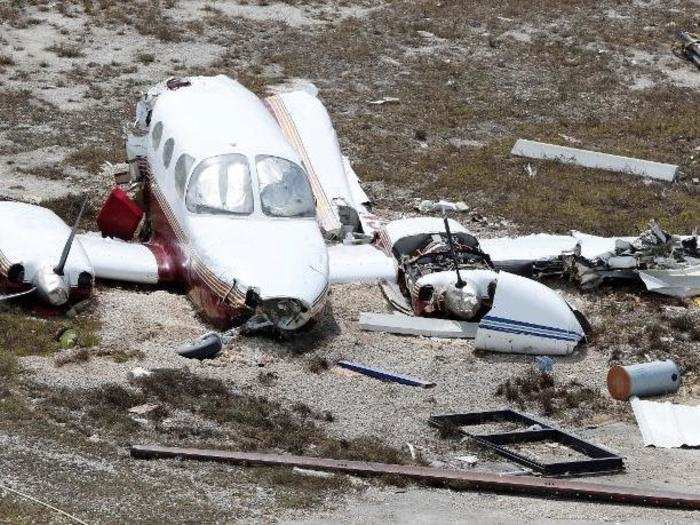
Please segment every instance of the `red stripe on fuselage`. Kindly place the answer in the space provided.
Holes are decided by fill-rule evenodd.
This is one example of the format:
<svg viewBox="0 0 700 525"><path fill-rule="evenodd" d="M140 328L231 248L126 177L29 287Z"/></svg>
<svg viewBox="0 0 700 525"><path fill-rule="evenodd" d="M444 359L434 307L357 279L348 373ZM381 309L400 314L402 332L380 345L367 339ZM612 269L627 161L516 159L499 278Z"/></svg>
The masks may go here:
<svg viewBox="0 0 700 525"><path fill-rule="evenodd" d="M144 195L147 216L151 223L151 237L146 244L156 257L159 269L159 279L163 282L178 282L183 284L189 298L207 319L214 324L221 327L227 327L243 322L250 312L244 303L244 299L238 290L231 290L232 286L218 279L212 270L204 265L190 249L187 237L169 206L165 197L157 186L146 161L138 164L146 180Z"/></svg>

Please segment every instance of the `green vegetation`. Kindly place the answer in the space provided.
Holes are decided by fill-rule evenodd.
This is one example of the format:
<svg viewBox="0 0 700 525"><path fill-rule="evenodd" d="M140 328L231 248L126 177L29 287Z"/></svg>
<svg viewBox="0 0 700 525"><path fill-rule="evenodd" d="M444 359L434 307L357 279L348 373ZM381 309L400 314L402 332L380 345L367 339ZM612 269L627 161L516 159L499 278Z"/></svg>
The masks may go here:
<svg viewBox="0 0 700 525"><path fill-rule="evenodd" d="M38 355L48 355L57 351L60 347L58 339L65 330L71 327L77 334L77 346L87 348L96 346L99 342L97 331L99 327L99 321L90 315L81 315L70 320L59 317L51 317L44 319L33 317L26 311L18 308L10 311L0 312L0 353L11 353L17 356Z"/></svg>

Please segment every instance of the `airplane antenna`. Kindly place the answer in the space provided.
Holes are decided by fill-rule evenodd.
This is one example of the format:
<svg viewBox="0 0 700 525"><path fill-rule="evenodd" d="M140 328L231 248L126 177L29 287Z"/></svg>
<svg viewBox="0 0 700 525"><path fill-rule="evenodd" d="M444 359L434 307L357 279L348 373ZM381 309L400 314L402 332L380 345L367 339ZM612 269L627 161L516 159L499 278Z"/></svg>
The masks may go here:
<svg viewBox="0 0 700 525"><path fill-rule="evenodd" d="M443 214L443 218L448 241L449 249L454 263L457 279L456 287L460 289L466 286L466 282L462 280L459 267L459 262L454 245L445 206L442 209Z"/></svg>
<svg viewBox="0 0 700 525"><path fill-rule="evenodd" d="M78 227L86 206L88 199L87 195L83 201L72 229L65 245L64 246L58 265L54 268L54 272L59 276L63 276L65 267Z"/></svg>

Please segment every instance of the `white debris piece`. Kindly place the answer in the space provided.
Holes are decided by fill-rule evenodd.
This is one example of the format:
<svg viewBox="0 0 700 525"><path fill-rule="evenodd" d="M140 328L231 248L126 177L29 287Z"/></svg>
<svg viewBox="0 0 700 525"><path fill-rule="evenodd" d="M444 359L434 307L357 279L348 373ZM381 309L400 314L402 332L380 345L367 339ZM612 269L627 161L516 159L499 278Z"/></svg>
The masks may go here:
<svg viewBox="0 0 700 525"><path fill-rule="evenodd" d="M491 260L495 263L510 261L542 261L559 257L564 252L573 251L577 244L577 239L567 235L554 235L541 233L518 237L507 237L488 239L479 239L479 244L482 250L490 256Z"/></svg>
<svg viewBox="0 0 700 525"><path fill-rule="evenodd" d="M673 404L668 402L662 403L643 400L633 396L631 403L642 437L644 446L654 446L664 448L674 448L684 446L700 446L700 407L694 407L685 405Z"/></svg>
<svg viewBox="0 0 700 525"><path fill-rule="evenodd" d="M400 99L396 97L386 97L377 100L369 101L368 100L368 104L375 105L381 105L400 102Z"/></svg>
<svg viewBox="0 0 700 525"><path fill-rule="evenodd" d="M416 209L422 213L437 212L441 212L444 210L448 211L467 212L470 208L462 201L454 202L443 200L436 201L426 200L422 200L416 204Z"/></svg>
<svg viewBox="0 0 700 525"><path fill-rule="evenodd" d="M475 338L478 323L442 319L406 316L401 314L385 314L362 312L360 316L359 323L361 329L367 331L392 333L396 334L451 338Z"/></svg>
<svg viewBox="0 0 700 525"><path fill-rule="evenodd" d="M680 298L686 298L700 295L700 264L687 268L669 269L656 269L641 271L638 272L640 277L649 291Z"/></svg>
<svg viewBox="0 0 700 525"><path fill-rule="evenodd" d="M133 369L128 373L128 379L131 381L137 381L148 377L152 375L151 371L142 367L137 367Z"/></svg>
<svg viewBox="0 0 700 525"><path fill-rule="evenodd" d="M563 163L579 165L585 167L625 173L669 182L673 182L677 178L678 166L674 165L645 160L550 144L527 140L518 139L510 154L536 159L555 160Z"/></svg>
<svg viewBox="0 0 700 525"><path fill-rule="evenodd" d="M465 456L462 456L456 457L457 460L467 464L467 465L471 466L475 465L478 461L478 460L477 456L473 455L469 455Z"/></svg>
<svg viewBox="0 0 700 525"><path fill-rule="evenodd" d="M330 478L334 477L334 474L330 472L300 468L301 467L295 467L292 469L294 473L306 476L321 478Z"/></svg>
<svg viewBox="0 0 700 525"><path fill-rule="evenodd" d="M162 405L158 404L153 404L145 403L147 404L138 405L133 407L129 409L129 413L140 415L145 415L158 409Z"/></svg>

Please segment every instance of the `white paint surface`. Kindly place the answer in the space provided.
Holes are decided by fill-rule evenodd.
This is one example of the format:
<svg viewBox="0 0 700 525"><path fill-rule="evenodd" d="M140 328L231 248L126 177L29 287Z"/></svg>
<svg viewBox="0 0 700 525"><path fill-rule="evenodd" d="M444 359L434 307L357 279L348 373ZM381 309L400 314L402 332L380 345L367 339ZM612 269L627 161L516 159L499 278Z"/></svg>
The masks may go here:
<svg viewBox="0 0 700 525"><path fill-rule="evenodd" d="M677 176L678 166L674 165L639 159L574 148L520 139L518 139L510 154L536 159L555 160L563 163L604 170L619 172L641 176L673 183Z"/></svg>
<svg viewBox="0 0 700 525"><path fill-rule="evenodd" d="M700 446L700 407L674 404L667 402L663 403L643 400L633 396L631 403L642 437L644 446L653 446L663 448L674 448L684 446Z"/></svg>

